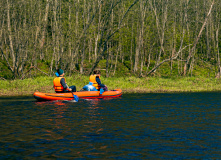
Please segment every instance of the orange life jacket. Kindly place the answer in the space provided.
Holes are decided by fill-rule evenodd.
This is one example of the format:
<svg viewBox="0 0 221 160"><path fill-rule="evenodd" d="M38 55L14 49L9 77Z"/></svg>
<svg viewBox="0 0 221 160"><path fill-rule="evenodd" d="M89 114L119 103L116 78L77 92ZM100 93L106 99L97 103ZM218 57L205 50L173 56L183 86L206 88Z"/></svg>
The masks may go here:
<svg viewBox="0 0 221 160"><path fill-rule="evenodd" d="M96 81L96 79L97 75L100 79L100 76L95 74L93 75L91 75L89 79L89 81L93 83L93 85L96 89L100 89L100 87Z"/></svg>
<svg viewBox="0 0 221 160"><path fill-rule="evenodd" d="M54 88L56 92L60 92L64 91L64 89L60 82L61 79L64 78L65 79L65 83L66 83L66 79L63 77L57 77L56 78L55 77L53 81L54 85Z"/></svg>

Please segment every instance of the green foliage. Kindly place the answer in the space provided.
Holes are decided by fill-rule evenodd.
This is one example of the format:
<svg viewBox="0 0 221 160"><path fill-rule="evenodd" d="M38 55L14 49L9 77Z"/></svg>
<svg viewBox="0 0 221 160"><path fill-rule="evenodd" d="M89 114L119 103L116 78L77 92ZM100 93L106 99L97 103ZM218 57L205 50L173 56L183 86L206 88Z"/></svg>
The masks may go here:
<svg viewBox="0 0 221 160"><path fill-rule="evenodd" d="M104 1L96 0L83 1L61 0L59 2L42 0L38 1L28 0L20 0L15 1L0 2L1 7L0 9L3 18L1 28L2 33L1 40L1 48L8 59L10 66L15 66L15 70L19 72L17 78L19 78L29 70L30 66L37 65L35 66L43 72L31 69L26 77L37 77L42 76L44 71L48 75L53 75L53 71L58 67L74 73L79 73L81 59L84 58L84 75L93 67L96 59L89 61L89 53L94 58L96 51L97 57L103 57L96 67L102 69L102 75L106 75L106 55L108 52L114 62L110 60L108 71L110 76L113 75L116 56L118 62L115 77L136 75L138 78L142 69L144 75L156 65L159 55L162 61L170 57L172 53L176 54L180 47L186 47L172 63L168 62L160 66L152 75L161 77L182 76L183 64L179 65L179 61L186 61L192 47L201 28L208 10L211 5L211 1L174 1L170 4L165 1L147 1L143 0L137 1L132 0L122 1L116 1L108 0ZM219 29L220 15L216 15L221 11L220 5L214 5L210 16L197 44L190 62L194 64L188 70L188 75L195 76L213 77L217 73L218 59L217 52L221 45L221 41L217 44L216 34ZM8 64L4 62L0 62L0 76L6 79L12 79L14 75L8 68ZM136 51L139 54L138 71L134 74L133 71ZM149 54L151 63L149 69L146 64L141 69L141 58L148 59ZM9 32L8 19L11 21L10 26L12 33ZM208 63L200 63L201 59ZM13 62L13 57L16 57L15 62ZM9 16L7 11L9 5ZM85 52L85 57L81 54ZM23 61L25 64L24 69L23 67ZM132 5L135 1L136 5Z"/></svg>
<svg viewBox="0 0 221 160"><path fill-rule="evenodd" d="M131 62L129 61L124 61L123 63L125 67L129 70L133 69L131 67Z"/></svg>
<svg viewBox="0 0 221 160"><path fill-rule="evenodd" d="M131 73L129 69L123 64L122 63L118 63L117 66L118 66L116 70L115 76L118 77L127 77L131 75Z"/></svg>
<svg viewBox="0 0 221 160"><path fill-rule="evenodd" d="M9 68L8 69L7 65L5 61L0 61L0 77L1 77L5 79L12 79L13 78L13 74Z"/></svg>

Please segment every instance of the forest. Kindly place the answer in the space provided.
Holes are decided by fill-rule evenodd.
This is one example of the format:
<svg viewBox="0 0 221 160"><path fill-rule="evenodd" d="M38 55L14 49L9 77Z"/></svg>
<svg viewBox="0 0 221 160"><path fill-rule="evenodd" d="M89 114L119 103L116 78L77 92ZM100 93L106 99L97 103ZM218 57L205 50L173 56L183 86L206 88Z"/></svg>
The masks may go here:
<svg viewBox="0 0 221 160"><path fill-rule="evenodd" d="M173 75L178 76L192 76L196 68L213 70L215 77L220 77L221 69L219 48L221 47L220 38L221 0L109 0L6 0L0 0L0 78L3 79L23 79L43 75L54 76L56 69L61 68L69 75L76 73L84 75L90 75L94 69L101 69L105 77L116 76L124 76L133 75L137 77L144 77L157 75L159 70L169 77Z"/></svg>

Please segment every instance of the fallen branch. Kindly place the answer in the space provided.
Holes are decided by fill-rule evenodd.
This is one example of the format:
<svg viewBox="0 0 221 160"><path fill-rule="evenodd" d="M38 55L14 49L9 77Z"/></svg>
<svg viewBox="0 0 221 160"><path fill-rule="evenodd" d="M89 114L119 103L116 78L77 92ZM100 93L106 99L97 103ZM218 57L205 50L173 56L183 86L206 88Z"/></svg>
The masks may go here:
<svg viewBox="0 0 221 160"><path fill-rule="evenodd" d="M150 71L147 73L147 76L151 74L152 73L164 63L169 61L174 60L178 57L179 53L187 47L191 45L188 45L178 51L176 55L168 59L166 59L161 62Z"/></svg>
<svg viewBox="0 0 221 160"><path fill-rule="evenodd" d="M193 47L192 47L188 56L186 62L184 66L184 75L188 74L187 73L188 66L190 62L190 60L193 56L193 53L198 42L203 31L209 17L212 11L213 6L215 2L213 1L215 0L213 0L209 10L202 26L197 37L196 38L193 44Z"/></svg>
<svg viewBox="0 0 221 160"><path fill-rule="evenodd" d="M1 77L0 78L0 79L5 80L7 80L5 78Z"/></svg>
<svg viewBox="0 0 221 160"><path fill-rule="evenodd" d="M22 79L24 79L26 74L30 72L31 70L35 68L36 69L42 73L48 76L50 76L48 74L42 71L38 68L35 66L31 66L28 71L24 74L23 75L21 78Z"/></svg>

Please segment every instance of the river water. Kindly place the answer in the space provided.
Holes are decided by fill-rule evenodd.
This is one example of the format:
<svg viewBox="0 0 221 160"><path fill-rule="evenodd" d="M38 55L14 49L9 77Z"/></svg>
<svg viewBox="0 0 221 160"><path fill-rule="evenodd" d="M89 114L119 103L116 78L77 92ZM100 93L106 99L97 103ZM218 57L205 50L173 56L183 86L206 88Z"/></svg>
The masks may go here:
<svg viewBox="0 0 221 160"><path fill-rule="evenodd" d="M83 100L80 99L79 102L38 102L32 97L0 97L0 121L0 159L78 159L82 160L87 159L221 159L221 93L161 93L157 94L149 93L147 94L123 94L122 97L113 99Z"/></svg>

